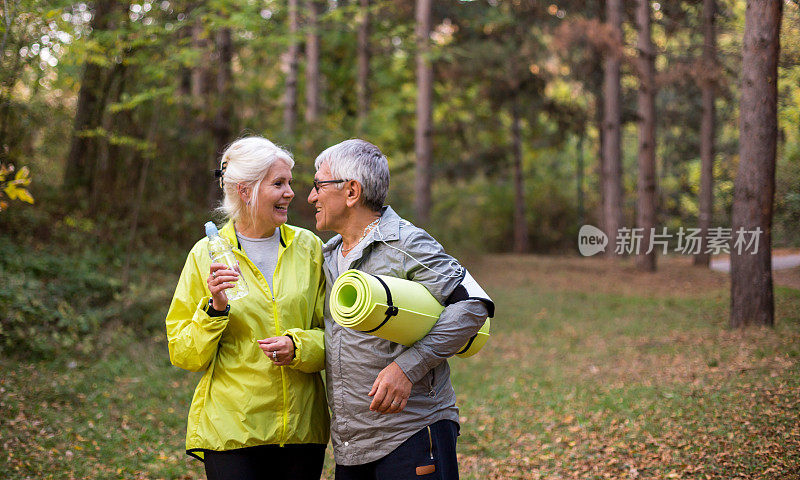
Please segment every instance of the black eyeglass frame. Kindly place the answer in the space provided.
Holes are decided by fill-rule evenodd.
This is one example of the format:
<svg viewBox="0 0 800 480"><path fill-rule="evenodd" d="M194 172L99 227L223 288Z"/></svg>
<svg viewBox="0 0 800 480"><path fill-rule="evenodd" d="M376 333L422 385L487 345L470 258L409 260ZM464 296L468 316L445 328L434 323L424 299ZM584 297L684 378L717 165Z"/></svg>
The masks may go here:
<svg viewBox="0 0 800 480"><path fill-rule="evenodd" d="M334 180L327 180L319 181L315 179L313 181L313 185L315 189L315 190L318 194L319 192L320 185L335 183L343 183L347 181L347 180L340 179Z"/></svg>

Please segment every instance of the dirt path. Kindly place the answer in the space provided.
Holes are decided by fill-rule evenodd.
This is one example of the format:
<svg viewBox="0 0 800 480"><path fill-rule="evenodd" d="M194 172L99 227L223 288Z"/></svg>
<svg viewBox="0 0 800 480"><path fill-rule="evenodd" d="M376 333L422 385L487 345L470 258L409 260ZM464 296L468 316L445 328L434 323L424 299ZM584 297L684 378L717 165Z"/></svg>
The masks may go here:
<svg viewBox="0 0 800 480"><path fill-rule="evenodd" d="M784 270L800 266L800 254L796 254L794 255L789 255L779 256L773 255L772 262L772 267L773 271L778 270ZM723 272L730 272L730 262L729 258L725 258L712 261L709 267L713 270Z"/></svg>
<svg viewBox="0 0 800 480"><path fill-rule="evenodd" d="M657 271L653 273L639 272L630 258L616 262L598 258L532 255L521 256L502 254L484 256L468 264L471 273L488 287L504 288L510 286L526 286L543 290L560 290L628 295L641 295L651 297L691 297L704 296L713 291L728 290L730 286L730 278L725 272L729 270L728 260L724 259L727 269L721 271L717 266L724 258L712 259L712 268L699 268L692 265L692 256L677 256L659 257ZM774 272L773 277L775 285L800 289L800 263L796 263L800 257L800 253L794 250L775 252L774 260L781 269Z"/></svg>

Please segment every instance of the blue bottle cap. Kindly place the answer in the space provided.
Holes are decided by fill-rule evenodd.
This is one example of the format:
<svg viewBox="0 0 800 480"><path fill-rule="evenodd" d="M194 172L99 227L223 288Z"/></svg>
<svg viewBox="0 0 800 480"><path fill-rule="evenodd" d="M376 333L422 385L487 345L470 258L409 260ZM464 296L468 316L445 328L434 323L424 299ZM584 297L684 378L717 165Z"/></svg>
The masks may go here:
<svg viewBox="0 0 800 480"><path fill-rule="evenodd" d="M219 235L219 234L218 230L216 226L213 222L210 221L205 223L205 227L206 235L209 237L211 237Z"/></svg>

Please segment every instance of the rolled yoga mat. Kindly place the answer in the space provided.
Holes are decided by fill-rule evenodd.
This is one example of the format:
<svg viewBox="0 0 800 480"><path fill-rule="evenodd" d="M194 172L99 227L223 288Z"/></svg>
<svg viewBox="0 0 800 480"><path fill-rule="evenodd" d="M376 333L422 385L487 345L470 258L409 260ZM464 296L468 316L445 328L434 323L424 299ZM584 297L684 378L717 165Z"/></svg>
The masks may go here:
<svg viewBox="0 0 800 480"><path fill-rule="evenodd" d="M427 334L436 322L444 308L423 285L409 280L383 275L377 276L353 269L345 272L338 278L332 287L330 307L333 319L340 325L408 346L412 345ZM478 333L469 340L455 355L463 358L472 356L484 346L489 337L490 319L488 319Z"/></svg>

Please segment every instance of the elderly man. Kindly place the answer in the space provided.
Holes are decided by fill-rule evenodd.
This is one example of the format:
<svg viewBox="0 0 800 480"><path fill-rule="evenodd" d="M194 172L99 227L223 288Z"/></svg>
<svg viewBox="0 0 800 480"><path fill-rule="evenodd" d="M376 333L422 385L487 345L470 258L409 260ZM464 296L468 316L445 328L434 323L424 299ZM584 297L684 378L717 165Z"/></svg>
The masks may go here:
<svg viewBox="0 0 800 480"><path fill-rule="evenodd" d="M383 205L389 186L388 160L375 145L362 140L348 140L327 149L316 158L314 186L307 200L316 207L316 229L339 233L323 247L324 269L327 279L325 330L327 393L332 414L331 433L335 456L337 480L426 478L458 479L456 451L459 418L447 360L477 332L493 309L493 304L455 259L446 254L441 245L423 230L402 219L388 206ZM340 326L332 320L329 306L331 286L340 274L352 267L367 273L394 276L422 283L445 308L431 332L410 347Z"/></svg>

